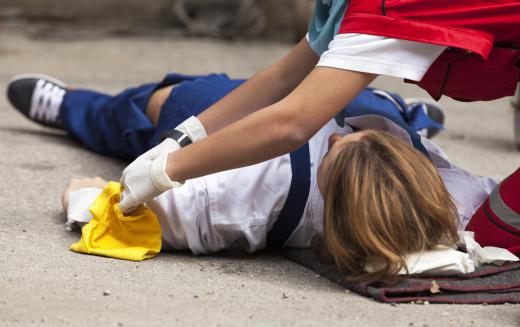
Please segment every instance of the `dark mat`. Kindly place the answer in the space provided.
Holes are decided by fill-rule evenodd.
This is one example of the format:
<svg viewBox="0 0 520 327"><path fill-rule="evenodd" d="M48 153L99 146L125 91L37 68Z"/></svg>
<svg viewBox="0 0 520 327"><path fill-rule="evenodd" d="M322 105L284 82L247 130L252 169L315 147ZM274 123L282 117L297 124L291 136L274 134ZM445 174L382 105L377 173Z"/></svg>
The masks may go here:
<svg viewBox="0 0 520 327"><path fill-rule="evenodd" d="M502 266L486 265L479 267L474 273L453 277L426 277L410 276L392 285L377 282L349 283L344 280L345 275L337 270L334 266L322 263L311 249L293 249L285 248L280 254L301 265L334 282L338 283L348 289L365 296L373 298L381 302L395 303L427 301L433 303L480 304L520 303L520 262L506 264Z"/></svg>

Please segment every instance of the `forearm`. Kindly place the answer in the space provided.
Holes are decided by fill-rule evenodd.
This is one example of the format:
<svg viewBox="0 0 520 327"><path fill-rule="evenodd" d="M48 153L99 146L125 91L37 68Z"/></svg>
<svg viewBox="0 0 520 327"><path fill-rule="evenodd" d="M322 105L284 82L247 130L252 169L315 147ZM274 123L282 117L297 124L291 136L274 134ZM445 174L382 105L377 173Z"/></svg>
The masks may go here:
<svg viewBox="0 0 520 327"><path fill-rule="evenodd" d="M302 40L291 52L275 64L257 74L235 90L198 116L209 135L232 123L262 108L264 108L277 102L287 96L305 77L313 68L317 62L318 57L310 48L306 40Z"/></svg>
<svg viewBox="0 0 520 327"><path fill-rule="evenodd" d="M277 115L276 105L250 115L231 125L216 132L207 138L175 152L170 153L166 171L172 180L182 181L188 179L206 175L220 171L251 165L280 155L289 152L298 145L297 141L288 139L281 126L274 126L272 114Z"/></svg>
<svg viewBox="0 0 520 327"><path fill-rule="evenodd" d="M323 68L315 71L293 92L286 98L264 109L254 113L220 130L207 138L178 151L170 153L166 170L172 180L181 181L221 171L258 163L292 151L305 143L328 121L347 104L367 85L374 79L373 75Z"/></svg>

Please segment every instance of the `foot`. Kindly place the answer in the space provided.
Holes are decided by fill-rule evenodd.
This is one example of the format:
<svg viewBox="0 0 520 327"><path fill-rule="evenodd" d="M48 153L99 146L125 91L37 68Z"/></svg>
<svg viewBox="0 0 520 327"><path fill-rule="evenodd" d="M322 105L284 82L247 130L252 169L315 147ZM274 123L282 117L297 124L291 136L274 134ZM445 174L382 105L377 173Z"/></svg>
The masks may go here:
<svg viewBox="0 0 520 327"><path fill-rule="evenodd" d="M7 89L7 96L12 106L29 119L44 126L53 128L64 129L60 116L61 105L67 90L64 83L54 78L43 75L29 74L19 75L12 78Z"/></svg>
<svg viewBox="0 0 520 327"><path fill-rule="evenodd" d="M436 101L428 99L422 98L407 98L409 99L404 99L405 103L409 106L416 104L423 104L426 111L427 116L434 121L444 126L445 117L444 112L444 107ZM421 135L430 139L436 136L442 129L436 128L428 128L420 131L419 132Z"/></svg>

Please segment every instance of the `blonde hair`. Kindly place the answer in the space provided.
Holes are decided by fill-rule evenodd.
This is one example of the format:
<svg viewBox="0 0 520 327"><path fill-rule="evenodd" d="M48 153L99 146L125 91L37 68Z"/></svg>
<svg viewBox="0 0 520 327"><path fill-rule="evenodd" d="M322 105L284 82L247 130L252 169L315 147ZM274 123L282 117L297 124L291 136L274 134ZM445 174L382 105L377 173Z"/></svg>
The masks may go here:
<svg viewBox="0 0 520 327"><path fill-rule="evenodd" d="M401 269L406 269L405 258L407 254L428 250L440 244L449 245L455 244L457 240L457 213L456 208L436 169L427 157L409 145L386 132L366 130L359 140L346 143L332 166L325 191L324 230L321 247L319 238L313 243L321 255L332 259L340 270L349 272L348 280L363 280L372 279L392 281ZM365 271L365 265L373 261L380 263L376 270L369 273Z"/></svg>

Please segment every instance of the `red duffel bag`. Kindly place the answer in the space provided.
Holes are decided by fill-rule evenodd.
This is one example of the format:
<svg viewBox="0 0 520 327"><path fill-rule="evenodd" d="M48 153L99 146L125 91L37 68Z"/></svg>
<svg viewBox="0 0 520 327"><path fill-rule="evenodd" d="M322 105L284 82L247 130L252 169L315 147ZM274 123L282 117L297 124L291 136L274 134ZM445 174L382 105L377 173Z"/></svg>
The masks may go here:
<svg viewBox="0 0 520 327"><path fill-rule="evenodd" d="M520 169L508 177L501 183L497 186L476 212L467 226L466 230L475 232L475 240L482 246L493 246L507 249L516 255L520 255Z"/></svg>

